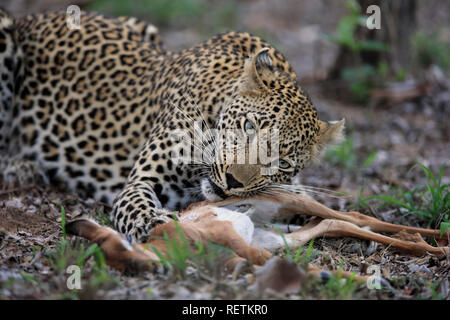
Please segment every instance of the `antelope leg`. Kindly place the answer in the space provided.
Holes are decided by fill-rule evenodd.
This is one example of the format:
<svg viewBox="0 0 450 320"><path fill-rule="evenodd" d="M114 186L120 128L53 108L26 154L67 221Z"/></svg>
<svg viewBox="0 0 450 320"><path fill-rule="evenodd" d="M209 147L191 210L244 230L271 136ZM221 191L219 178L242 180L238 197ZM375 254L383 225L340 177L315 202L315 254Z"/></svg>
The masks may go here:
<svg viewBox="0 0 450 320"><path fill-rule="evenodd" d="M370 216L364 215L358 212L340 212L329 208L312 199L300 196L298 196L293 203L289 203L286 207L281 209L292 211L302 209L300 211L310 215L319 216L323 218L334 219L350 222L359 226L366 226L370 227L372 231L379 232L399 232L403 230L412 233L418 233L424 236L440 237L440 231L438 230L419 228L394 224L382 221Z"/></svg>
<svg viewBox="0 0 450 320"><path fill-rule="evenodd" d="M368 230L366 230L350 222L346 221L330 219L324 219L315 226L309 229L304 231L301 229L295 232L285 235L291 240L294 245L299 246L304 245L313 238L322 236L329 237L343 237L347 236L374 241L381 243L387 246L392 246L404 252L419 256L429 253L438 257L443 257L449 254L449 247L434 247L424 242L415 242L402 240L378 234Z"/></svg>
<svg viewBox="0 0 450 320"><path fill-rule="evenodd" d="M366 226L370 227L372 231L379 232L388 232L392 233L404 230L410 233L418 233L423 236L427 236L440 238L440 231L436 230L399 225L381 221L375 218L356 212L340 212L329 208L321 204L315 200L301 195L284 192L270 195L265 194L257 195L246 199L234 198L226 199L215 204L221 206L245 204L247 203L258 208L258 211L269 210L273 210L278 211L272 215L282 217L280 216L299 214L304 215L317 216L326 219L333 219L345 221L353 223L359 226ZM450 234L448 231L443 235L447 238Z"/></svg>

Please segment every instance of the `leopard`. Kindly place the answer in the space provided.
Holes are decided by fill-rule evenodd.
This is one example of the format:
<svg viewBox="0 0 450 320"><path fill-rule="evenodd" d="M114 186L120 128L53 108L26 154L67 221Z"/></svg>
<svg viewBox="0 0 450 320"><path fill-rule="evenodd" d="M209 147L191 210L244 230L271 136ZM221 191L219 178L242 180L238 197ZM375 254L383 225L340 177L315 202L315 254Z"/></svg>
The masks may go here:
<svg viewBox="0 0 450 320"><path fill-rule="evenodd" d="M232 31L219 34L197 45L178 51L166 50L155 25L134 18L114 17L81 10L79 26L67 24L69 16L63 11L32 14L16 19L4 10L0 10L0 59L1 71L0 94L0 171L4 186L42 182L62 186L84 198L91 198L111 205L110 215L113 226L131 242L145 242L156 226L177 219L179 212L195 201L224 199L228 197L245 197L292 184L293 178L322 155L326 148L342 139L345 121L323 121L318 119L317 111L309 95L303 90L293 69L282 53L266 41L249 33ZM242 145L213 138L212 129L215 137L227 136L229 132L252 143ZM275 156L264 160L251 149L254 144L273 150ZM201 151L205 156L199 160L182 160L190 152ZM198 145L185 137L196 140L199 136L207 138ZM261 134L268 131L278 138L273 140ZM243 155L238 162L235 155L229 156L230 150ZM204 126L197 130L193 122Z"/></svg>

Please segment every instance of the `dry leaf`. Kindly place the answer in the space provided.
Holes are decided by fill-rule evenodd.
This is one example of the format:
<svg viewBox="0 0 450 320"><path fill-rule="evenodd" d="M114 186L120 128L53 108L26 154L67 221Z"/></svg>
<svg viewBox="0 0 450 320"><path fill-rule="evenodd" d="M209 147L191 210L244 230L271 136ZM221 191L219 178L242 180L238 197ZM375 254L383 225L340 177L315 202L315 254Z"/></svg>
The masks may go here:
<svg viewBox="0 0 450 320"><path fill-rule="evenodd" d="M422 236L418 233L410 233L404 230L402 230L394 235L393 238L395 238L406 241L410 241L418 243L425 243L427 242L423 240Z"/></svg>

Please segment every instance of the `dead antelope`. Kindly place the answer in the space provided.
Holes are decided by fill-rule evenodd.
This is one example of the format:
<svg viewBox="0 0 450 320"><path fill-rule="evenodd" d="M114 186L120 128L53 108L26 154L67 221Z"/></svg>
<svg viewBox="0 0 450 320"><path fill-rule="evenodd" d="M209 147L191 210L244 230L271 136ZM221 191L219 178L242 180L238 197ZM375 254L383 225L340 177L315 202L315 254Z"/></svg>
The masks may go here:
<svg viewBox="0 0 450 320"><path fill-rule="evenodd" d="M308 215L317 217L296 231L283 235L290 246L299 247L308 243L311 239L321 237L353 237L378 242L406 253L419 256L428 254L438 257L449 256L449 247L434 247L424 241L421 236L440 238L440 231L393 224L381 221L357 212L341 212L333 210L308 197L281 191L278 195L258 195L248 198L231 198L214 203L202 202L194 204L179 214L179 225L186 239L194 242L198 241L205 244L209 241L230 248L237 256L227 261L226 268L233 269L242 259L256 265L262 265L272 256L271 252L284 246L284 240L278 232L265 226L272 221L288 215ZM109 265L121 271L156 271L160 267L158 255L153 251L152 246L162 253L167 252L167 243L163 238L164 232L172 239L180 238L173 221L154 228L147 243L131 245L122 235L110 228L99 225L91 220L80 219L70 222L66 227L68 233L83 237L98 244L101 248ZM310 265L308 272L317 275L322 270ZM394 238L379 233L397 233ZM450 233L446 232L443 237L448 238ZM367 277L360 276L355 278L362 280ZM344 277L351 274L343 272Z"/></svg>

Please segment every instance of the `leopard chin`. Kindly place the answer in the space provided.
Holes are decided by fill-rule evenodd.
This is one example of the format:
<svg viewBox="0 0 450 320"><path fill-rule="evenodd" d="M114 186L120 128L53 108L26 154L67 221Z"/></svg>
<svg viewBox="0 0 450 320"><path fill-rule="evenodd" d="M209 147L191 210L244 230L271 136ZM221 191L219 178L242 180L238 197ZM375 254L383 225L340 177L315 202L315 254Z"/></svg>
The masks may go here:
<svg viewBox="0 0 450 320"><path fill-rule="evenodd" d="M218 187L209 177L204 179L201 182L201 189L202 193L206 200L216 202L214 201L219 201L224 199L228 197L220 187Z"/></svg>

